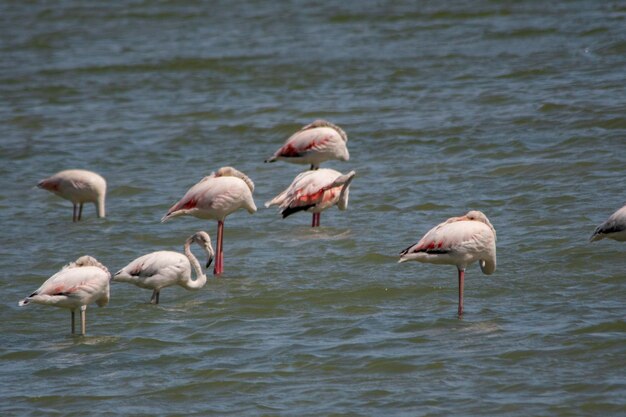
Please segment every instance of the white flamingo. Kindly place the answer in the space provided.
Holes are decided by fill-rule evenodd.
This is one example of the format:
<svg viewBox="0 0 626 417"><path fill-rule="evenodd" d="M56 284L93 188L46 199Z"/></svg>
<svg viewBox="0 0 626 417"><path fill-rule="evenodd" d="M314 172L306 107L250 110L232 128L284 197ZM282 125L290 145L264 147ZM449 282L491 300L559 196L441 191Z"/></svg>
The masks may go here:
<svg viewBox="0 0 626 417"><path fill-rule="evenodd" d="M150 302L154 304L159 304L160 289L171 286L179 285L189 290L196 290L201 288L206 284L207 278L197 259L193 254L190 247L192 243L197 243L205 252L207 256L206 268L210 265L214 255L214 251L208 233L199 231L186 240L184 246L184 254L172 251L157 251L139 257L117 272L113 277L113 281L130 283L142 288L153 289L153 293ZM197 278L192 279L192 265Z"/></svg>
<svg viewBox="0 0 626 417"><path fill-rule="evenodd" d="M472 263L478 260L482 272L488 275L496 271L496 231L485 215L479 211L470 211L463 216L451 218L431 229L418 243L411 246L401 252L400 262L412 260L429 263L454 265L458 268L459 296L458 315L463 316L463 295L464 275L466 267Z"/></svg>
<svg viewBox="0 0 626 417"><path fill-rule="evenodd" d="M106 182L104 178L98 174L91 171L76 169L61 171L39 182L38 187L51 192L59 196L72 202L73 206L73 222L80 221L84 203L95 203L98 217L105 217L105 210Z"/></svg>
<svg viewBox="0 0 626 417"><path fill-rule="evenodd" d="M349 186L357 172L352 171L344 175L337 171L330 169L319 169L301 173L294 179L290 186L274 198L265 203L266 208L278 204L283 218L299 211L313 212L312 228L320 225L320 213L336 204L340 210L344 210L348 207Z"/></svg>
<svg viewBox="0 0 626 417"><path fill-rule="evenodd" d="M301 164L310 164L312 169L318 169L320 163L329 160L334 160L349 161L349 153L347 147L347 135L340 127L324 120L315 120L315 121L303 127L287 139L283 146L274 153L275 154L264 161L271 162L278 160Z"/></svg>
<svg viewBox="0 0 626 417"><path fill-rule="evenodd" d="M618 241L626 241L626 205L616 211L604 222L597 227L590 239L591 242L603 239L604 238L609 238Z"/></svg>
<svg viewBox="0 0 626 417"><path fill-rule="evenodd" d="M254 185L250 178L241 172L231 167L223 167L206 177L189 189L185 195L175 204L171 207L161 221L164 222L174 217L189 215L203 219L213 219L218 221L217 240L214 270L214 274L218 275L223 273L223 230L225 217L242 207L252 215L257 209L252 196Z"/></svg>
<svg viewBox="0 0 626 417"><path fill-rule="evenodd" d="M84 336L86 332L86 306L94 302L101 307L108 304L110 295L109 288L109 283L111 276L107 268L91 256L83 256L68 264L47 280L33 293L19 302L18 306L24 306L30 303L36 303L71 309L71 333L75 334L75 310L80 307L81 317L81 332Z"/></svg>

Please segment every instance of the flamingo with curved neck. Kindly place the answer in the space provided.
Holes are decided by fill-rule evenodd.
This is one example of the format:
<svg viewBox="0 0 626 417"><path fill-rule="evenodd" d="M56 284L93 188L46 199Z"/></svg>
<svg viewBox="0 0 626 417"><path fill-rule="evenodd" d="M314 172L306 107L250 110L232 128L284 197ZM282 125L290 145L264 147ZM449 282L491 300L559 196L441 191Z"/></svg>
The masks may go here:
<svg viewBox="0 0 626 417"><path fill-rule="evenodd" d="M207 283L207 278L198 260L191 251L191 244L196 243L204 250L207 256L207 267L211 264L214 254L209 234L203 231L199 231L187 238L184 244L184 254L172 251L157 251L141 256L130 263L115 274L113 278L114 281L131 283L139 287L154 290L150 302L155 305L159 303L160 292L163 288L175 285L179 285L188 290L196 290L202 288ZM192 279L192 267L195 273L195 279Z"/></svg>

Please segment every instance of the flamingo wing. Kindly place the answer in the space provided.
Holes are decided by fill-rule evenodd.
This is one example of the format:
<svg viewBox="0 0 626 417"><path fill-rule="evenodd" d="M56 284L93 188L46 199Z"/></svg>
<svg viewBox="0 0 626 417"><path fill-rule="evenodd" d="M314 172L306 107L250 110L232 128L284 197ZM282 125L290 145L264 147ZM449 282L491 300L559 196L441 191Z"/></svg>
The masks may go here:
<svg viewBox="0 0 626 417"><path fill-rule="evenodd" d="M170 218L186 214L190 214L200 218L221 219L240 208L244 208L250 213L254 213L256 209L250 188L246 182L240 178L229 176L218 176L212 175L205 178L190 188L184 196L175 204L171 207L162 219L163 222Z"/></svg>
<svg viewBox="0 0 626 417"><path fill-rule="evenodd" d="M128 282L143 288L158 289L173 285L186 278L190 277L191 273L191 267L189 261L183 254L172 251L157 251L142 256L136 259L123 268L114 275L113 280L120 282Z"/></svg>
<svg viewBox="0 0 626 417"><path fill-rule="evenodd" d="M428 232L415 244L407 248L401 252L401 261L405 260L422 258L434 262L433 258L428 258L428 255L438 256L439 255L450 255L464 259L469 255L476 253L482 253L488 250L495 240L491 230L486 224L476 221L459 220L455 221L447 221L436 226ZM446 258L441 257L442 263Z"/></svg>
<svg viewBox="0 0 626 417"><path fill-rule="evenodd" d="M336 131L327 127L322 127L299 131L291 136L283 146L277 151L276 156L287 157L300 157L313 152L324 152L329 150L333 150L339 145L343 145L343 141Z"/></svg>
<svg viewBox="0 0 626 417"><path fill-rule="evenodd" d="M334 203L338 197L342 186L333 186L336 179L342 174L332 169L320 169L313 171L307 171L300 174L296 177L290 186L276 197L265 204L268 207L274 205L279 205L283 218L299 211L307 210L322 204L326 208Z"/></svg>
<svg viewBox="0 0 626 417"><path fill-rule="evenodd" d="M92 266L85 267L64 268L44 282L35 292L25 299L20 302L20 305L26 305L31 300L47 304L71 305L85 305L97 300L104 296L108 302L108 284L110 276L100 268Z"/></svg>

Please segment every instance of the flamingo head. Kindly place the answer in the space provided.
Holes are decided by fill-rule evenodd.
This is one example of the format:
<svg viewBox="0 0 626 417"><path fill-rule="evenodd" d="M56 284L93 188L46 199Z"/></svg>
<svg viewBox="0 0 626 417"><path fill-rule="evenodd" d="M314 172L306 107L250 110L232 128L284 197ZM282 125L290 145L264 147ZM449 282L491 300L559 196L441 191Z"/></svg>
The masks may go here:
<svg viewBox="0 0 626 417"><path fill-rule="evenodd" d="M188 239L190 242L194 242L198 244L202 247L205 252L207 256L207 260L206 267L208 268L212 262L214 255L214 250L212 246L210 236L207 232L203 231L198 231L192 236Z"/></svg>

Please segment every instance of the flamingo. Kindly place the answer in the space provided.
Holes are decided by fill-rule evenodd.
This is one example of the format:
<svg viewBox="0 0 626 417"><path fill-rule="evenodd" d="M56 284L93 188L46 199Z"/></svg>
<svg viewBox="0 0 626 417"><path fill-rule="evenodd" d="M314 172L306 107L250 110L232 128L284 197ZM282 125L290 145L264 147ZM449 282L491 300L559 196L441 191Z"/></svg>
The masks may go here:
<svg viewBox="0 0 626 417"><path fill-rule="evenodd" d="M340 210L344 210L348 207L349 186L357 172L352 171L344 175L332 169L319 169L301 173L297 176L288 188L271 200L265 203L266 208L278 204L283 218L299 211L307 211L313 213L312 227L319 227L321 212L336 204Z"/></svg>
<svg viewBox="0 0 626 417"><path fill-rule="evenodd" d="M18 302L19 307L34 303L49 305L71 309L71 333L75 334L75 310L80 307L81 319L81 334L86 335L86 306L95 302L98 306L102 307L108 304L110 296L109 283L111 276L107 268L91 256L85 255L70 263L43 283L38 289L29 296Z"/></svg>
<svg viewBox="0 0 626 417"><path fill-rule="evenodd" d="M73 203L73 222L78 222L81 218L84 203L95 203L97 210L97 216L101 218L105 217L105 206L106 182L104 178L97 173L85 170L76 169L61 171L49 177L42 180L38 183L38 187L51 192Z"/></svg>
<svg viewBox="0 0 626 417"><path fill-rule="evenodd" d="M196 243L206 252L207 258L206 268L210 267L214 254L209 234L203 231L198 231L186 240L184 246L184 254L172 251L157 251L139 257L117 272L113 277L113 281L130 283L142 288L153 289L153 293L150 302L154 304L159 304L160 289L178 284L189 290L201 289L206 283L207 279L197 259L193 254L190 247L192 243ZM192 270L192 265L196 275L195 281L191 279Z"/></svg>
<svg viewBox="0 0 626 417"><path fill-rule="evenodd" d="M615 212L604 222L597 227L590 239L591 242L603 239L604 238L609 238L618 241L626 241L626 205Z"/></svg>
<svg viewBox="0 0 626 417"><path fill-rule="evenodd" d="M470 211L463 216L451 218L433 228L416 243L401 252L399 261L400 263L411 260L422 262L438 264L448 264L455 265L458 270L459 294L458 314L460 318L463 313L463 294L464 276L466 267L472 263L478 260L482 272L489 275L496 271L496 231L486 216L481 211Z"/></svg>
<svg viewBox="0 0 626 417"><path fill-rule="evenodd" d="M164 222L174 217L189 215L203 219L215 219L218 223L216 253L216 261L214 267L214 275L223 274L223 231L225 217L241 208L245 209L252 215L257 209L252 196L254 185L250 178L241 172L231 167L223 167L206 177L190 188L184 196L175 204L171 207L161 221Z"/></svg>
<svg viewBox="0 0 626 417"><path fill-rule="evenodd" d="M275 152L272 156L265 160L265 162L273 162L277 160L281 160L293 163L304 164L310 164L312 169L318 169L320 163L329 160L334 160L349 161L349 153L347 147L347 135L341 128L334 124L320 119L306 125L287 139L283 146Z"/></svg>

